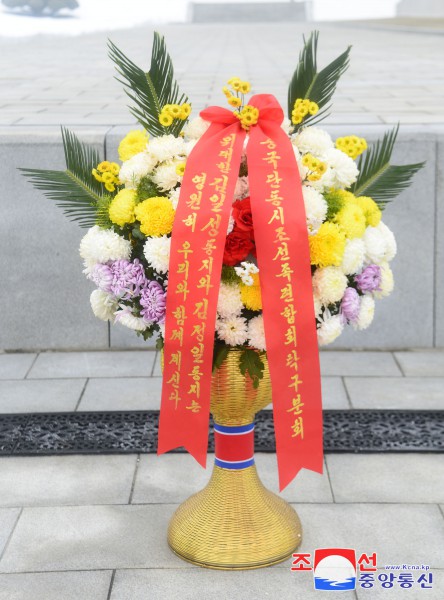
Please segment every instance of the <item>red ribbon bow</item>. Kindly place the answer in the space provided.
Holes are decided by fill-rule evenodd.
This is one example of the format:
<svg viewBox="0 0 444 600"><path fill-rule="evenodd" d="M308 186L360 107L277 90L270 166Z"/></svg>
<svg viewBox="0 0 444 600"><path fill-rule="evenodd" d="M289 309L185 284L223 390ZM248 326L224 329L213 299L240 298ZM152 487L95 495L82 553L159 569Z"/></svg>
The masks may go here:
<svg viewBox="0 0 444 600"><path fill-rule="evenodd" d="M249 103L259 110L258 123L250 127L248 143L246 148L252 213L262 296L265 334L273 397L274 420L280 489L284 489L303 467L322 473L323 461L320 374L311 278L311 270L306 219L301 182L291 141L281 127L284 112L273 95L252 96ZM199 114L212 124L193 149L187 162L172 234L165 334L164 373L159 428L158 455L182 445L205 467L206 461L213 350L217 302L225 240L246 134L238 118L229 109L210 107Z"/></svg>

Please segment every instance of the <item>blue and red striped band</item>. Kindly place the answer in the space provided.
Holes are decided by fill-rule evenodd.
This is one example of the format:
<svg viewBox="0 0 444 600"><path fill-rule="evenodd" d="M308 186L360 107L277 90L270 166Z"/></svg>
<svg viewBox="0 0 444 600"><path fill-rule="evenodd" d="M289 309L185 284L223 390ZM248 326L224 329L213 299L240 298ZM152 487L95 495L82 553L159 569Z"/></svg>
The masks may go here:
<svg viewBox="0 0 444 600"><path fill-rule="evenodd" d="M223 468L237 470L246 468L254 464L254 423L240 426L227 426L221 425L214 423L215 452L215 465Z"/></svg>

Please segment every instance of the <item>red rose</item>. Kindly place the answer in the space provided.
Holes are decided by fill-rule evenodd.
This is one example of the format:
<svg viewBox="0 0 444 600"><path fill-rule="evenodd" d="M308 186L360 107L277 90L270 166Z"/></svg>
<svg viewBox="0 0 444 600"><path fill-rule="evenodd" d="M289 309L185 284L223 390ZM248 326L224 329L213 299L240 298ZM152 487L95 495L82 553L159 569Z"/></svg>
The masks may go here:
<svg viewBox="0 0 444 600"><path fill-rule="evenodd" d="M250 202L250 198L249 197L242 200L238 200L233 204L232 213L237 228L243 231L248 232L251 238L254 239L253 221Z"/></svg>
<svg viewBox="0 0 444 600"><path fill-rule="evenodd" d="M233 266L245 259L255 248L254 244L248 232L247 231L243 231L235 227L235 229L227 236L226 241L223 259L223 263L229 266Z"/></svg>

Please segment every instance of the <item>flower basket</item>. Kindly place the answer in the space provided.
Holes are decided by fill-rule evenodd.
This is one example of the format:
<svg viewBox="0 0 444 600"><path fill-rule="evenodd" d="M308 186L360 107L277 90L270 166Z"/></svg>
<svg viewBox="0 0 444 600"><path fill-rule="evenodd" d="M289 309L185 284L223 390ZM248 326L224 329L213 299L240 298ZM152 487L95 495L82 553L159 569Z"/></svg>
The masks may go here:
<svg viewBox="0 0 444 600"><path fill-rule="evenodd" d="M333 140L327 132L314 126L326 117L337 82L348 66L350 47L320 71L317 67L318 32L313 32L305 42L289 85L287 119L275 96L258 93L247 99L252 84L233 76L223 88L230 109L210 106L190 121L191 103L179 90L164 40L155 33L150 70L146 73L110 42L110 56L132 102L131 111L144 129L129 132L119 145L120 164L104 160L66 129L62 130L67 169L63 171L23 169L25 175L88 231L79 246L86 276L97 286L91 295L92 310L98 318L128 327L146 340L157 334L157 348L164 352L164 375L159 427L158 454L183 446L205 467L209 411L214 415L216 447L215 466L209 484L179 507L171 522L167 538L173 551L190 562L213 568L238 569L271 565L288 557L301 542L301 525L293 508L261 485L254 463L254 414L273 401L274 420L280 489L284 489L302 468L323 472L322 415L318 347L333 342L348 325L362 331L372 322L376 300L392 293L393 278L389 263L397 253L394 235L382 221L383 207L408 185L422 164L395 166L390 163L398 127L371 146L354 134Z"/></svg>

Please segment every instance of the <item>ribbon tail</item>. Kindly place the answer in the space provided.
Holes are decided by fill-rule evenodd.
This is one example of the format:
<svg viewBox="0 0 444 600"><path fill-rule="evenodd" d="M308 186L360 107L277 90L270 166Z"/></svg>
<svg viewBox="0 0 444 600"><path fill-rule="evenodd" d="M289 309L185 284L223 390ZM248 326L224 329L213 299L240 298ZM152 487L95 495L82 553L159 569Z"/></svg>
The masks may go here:
<svg viewBox="0 0 444 600"><path fill-rule="evenodd" d="M305 211L300 178L291 142L276 122L268 121L263 125L252 128L247 149L251 202L262 296L265 336L272 388L274 421L280 486L281 492L302 468L323 472L322 411L319 358L313 301L310 259Z"/></svg>

